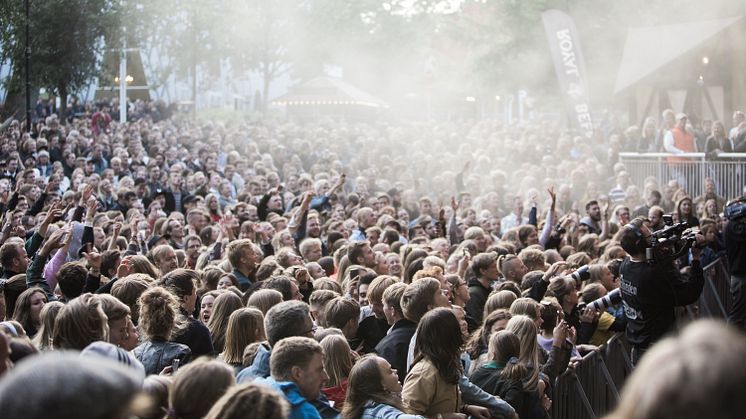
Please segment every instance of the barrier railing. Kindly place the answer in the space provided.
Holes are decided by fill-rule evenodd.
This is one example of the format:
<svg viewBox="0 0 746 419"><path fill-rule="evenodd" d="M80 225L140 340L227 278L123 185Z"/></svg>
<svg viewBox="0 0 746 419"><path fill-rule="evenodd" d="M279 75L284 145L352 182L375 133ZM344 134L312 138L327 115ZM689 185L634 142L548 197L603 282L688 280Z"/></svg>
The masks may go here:
<svg viewBox="0 0 746 419"><path fill-rule="evenodd" d="M680 185L692 196L702 195L704 191L704 178L709 177L715 181L717 194L728 199L742 195L746 179L746 153L721 153L716 160L706 158L704 153L688 153L675 155L667 153L629 153L625 152L619 154L619 161L624 163L633 183L639 186L643 186L645 178L652 176L656 177L661 185L673 179L678 180Z"/></svg>
<svg viewBox="0 0 746 419"><path fill-rule="evenodd" d="M704 317L709 318L713 318L727 319L731 304L730 283L730 276L728 272L727 260L721 257L703 268L705 281L703 290L698 301L694 304L687 306L687 310L690 320Z"/></svg>
<svg viewBox="0 0 746 419"><path fill-rule="evenodd" d="M588 353L573 369L569 369L557 378L553 392L552 419L580 419L585 418L594 419L607 413L617 404L619 397L618 390L631 372L632 368L628 347L625 343L623 333L616 336L598 350Z"/></svg>

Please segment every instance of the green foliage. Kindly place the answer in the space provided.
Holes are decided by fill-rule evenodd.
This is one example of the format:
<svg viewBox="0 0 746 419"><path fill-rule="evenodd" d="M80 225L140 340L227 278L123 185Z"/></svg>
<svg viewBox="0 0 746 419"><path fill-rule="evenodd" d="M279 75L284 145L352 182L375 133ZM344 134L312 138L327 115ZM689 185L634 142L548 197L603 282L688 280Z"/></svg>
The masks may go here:
<svg viewBox="0 0 746 419"><path fill-rule="evenodd" d="M110 0L38 0L31 2L30 13L31 81L35 88L43 87L62 96L85 87L96 74L105 38L118 27L116 6ZM3 81L3 86L10 91L20 91L23 82L25 42L25 10L23 1L7 1L0 6L0 40L3 46L0 56L0 60L8 60L12 65L12 76Z"/></svg>

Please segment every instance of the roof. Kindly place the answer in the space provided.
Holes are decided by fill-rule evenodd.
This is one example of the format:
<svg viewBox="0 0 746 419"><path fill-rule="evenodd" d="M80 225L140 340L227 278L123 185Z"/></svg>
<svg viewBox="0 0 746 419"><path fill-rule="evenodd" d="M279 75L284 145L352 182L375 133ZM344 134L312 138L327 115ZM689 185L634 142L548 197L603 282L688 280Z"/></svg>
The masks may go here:
<svg viewBox="0 0 746 419"><path fill-rule="evenodd" d="M302 83L291 88L290 92L272 101L273 104L282 105L353 105L375 107L388 107L388 104L364 91L340 79L329 77L318 77Z"/></svg>
<svg viewBox="0 0 746 419"><path fill-rule="evenodd" d="M741 19L742 15L728 18L659 26L630 28L627 34L623 55L616 81L614 93L618 93L671 62L686 52L695 48Z"/></svg>

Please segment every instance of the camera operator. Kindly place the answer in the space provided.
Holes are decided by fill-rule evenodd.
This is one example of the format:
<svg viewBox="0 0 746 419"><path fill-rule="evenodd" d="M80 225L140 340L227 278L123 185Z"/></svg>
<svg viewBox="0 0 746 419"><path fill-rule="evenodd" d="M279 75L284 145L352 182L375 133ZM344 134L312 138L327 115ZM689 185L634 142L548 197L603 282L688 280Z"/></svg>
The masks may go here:
<svg viewBox="0 0 746 419"><path fill-rule="evenodd" d="M732 303L728 318L728 322L743 330L746 329L746 218L746 198L741 198L730 202L726 205L725 214L728 221L724 230L725 245L730 273L730 290L732 298Z"/></svg>
<svg viewBox="0 0 746 419"><path fill-rule="evenodd" d="M649 263L646 258L646 249L652 245L651 238L652 234L648 227L644 225L642 217L638 217L625 226L621 239L621 246L629 255L622 263L620 268L622 297L627 321L626 333L628 340L633 347L632 360L635 365L645 351L668 332L672 330L675 323L674 307L687 305L696 301L702 291L704 283L703 271L699 261L700 257L700 250L694 246L691 250L692 256L690 279L685 279L675 265L673 260L658 260ZM698 242L703 241L703 237L697 233L696 238Z"/></svg>

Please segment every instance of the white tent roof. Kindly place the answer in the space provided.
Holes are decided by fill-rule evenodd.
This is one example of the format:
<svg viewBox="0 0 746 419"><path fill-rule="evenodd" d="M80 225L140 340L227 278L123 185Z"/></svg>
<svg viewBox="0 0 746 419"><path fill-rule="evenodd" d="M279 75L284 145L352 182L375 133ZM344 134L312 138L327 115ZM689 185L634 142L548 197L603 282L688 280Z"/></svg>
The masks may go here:
<svg viewBox="0 0 746 419"><path fill-rule="evenodd" d="M677 58L682 54L698 46L742 18L742 16L728 18L678 24L649 27L629 28L627 36L623 56L616 81L614 94L618 93Z"/></svg>

